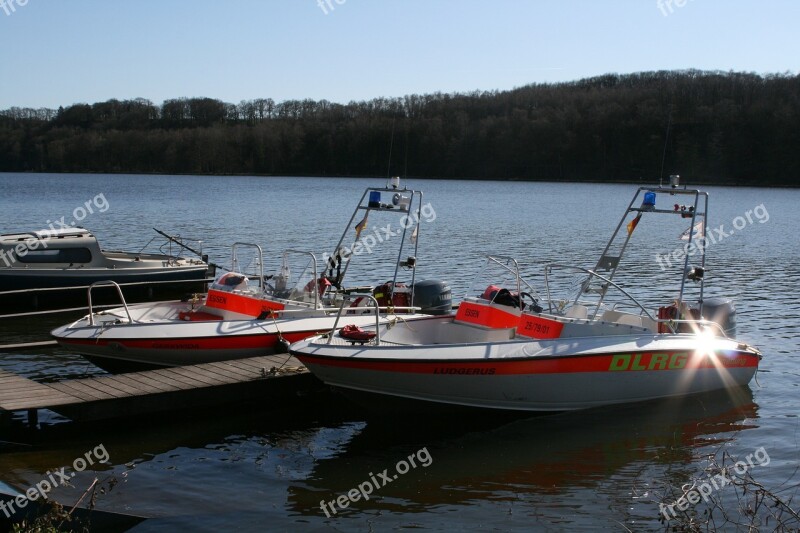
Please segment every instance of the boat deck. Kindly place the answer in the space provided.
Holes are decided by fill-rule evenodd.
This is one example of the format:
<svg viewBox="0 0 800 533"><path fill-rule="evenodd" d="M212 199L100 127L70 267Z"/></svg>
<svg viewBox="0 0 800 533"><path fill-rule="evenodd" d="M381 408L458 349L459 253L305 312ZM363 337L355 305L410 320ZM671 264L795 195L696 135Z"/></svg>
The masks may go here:
<svg viewBox="0 0 800 533"><path fill-rule="evenodd" d="M166 411L250 399L295 391L304 381L313 379L304 366L296 359L286 354L279 354L187 366L47 383L41 383L10 372L0 370L0 414L27 410L31 422L36 423L38 409L49 409L75 420L96 420Z"/></svg>

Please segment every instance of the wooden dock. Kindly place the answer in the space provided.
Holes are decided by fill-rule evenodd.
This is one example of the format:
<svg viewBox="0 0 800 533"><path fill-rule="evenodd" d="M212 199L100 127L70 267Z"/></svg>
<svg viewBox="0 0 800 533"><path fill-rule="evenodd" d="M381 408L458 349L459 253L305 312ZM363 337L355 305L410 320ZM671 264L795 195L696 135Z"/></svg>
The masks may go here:
<svg viewBox="0 0 800 533"><path fill-rule="evenodd" d="M30 423L36 425L38 409L49 409L74 420L84 421L105 419L198 407L222 405L230 402L287 395L312 384L314 378L300 362L287 354L272 355L218 362L48 383L40 383L7 371L0 370L0 414L27 410Z"/></svg>

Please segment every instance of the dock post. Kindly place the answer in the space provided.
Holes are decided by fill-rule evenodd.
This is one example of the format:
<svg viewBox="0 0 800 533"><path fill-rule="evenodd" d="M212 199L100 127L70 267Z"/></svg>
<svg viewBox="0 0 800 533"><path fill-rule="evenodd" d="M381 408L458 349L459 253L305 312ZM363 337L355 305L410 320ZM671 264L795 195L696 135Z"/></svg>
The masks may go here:
<svg viewBox="0 0 800 533"><path fill-rule="evenodd" d="M34 408L28 409L28 423L31 429L35 429L38 425L38 409Z"/></svg>

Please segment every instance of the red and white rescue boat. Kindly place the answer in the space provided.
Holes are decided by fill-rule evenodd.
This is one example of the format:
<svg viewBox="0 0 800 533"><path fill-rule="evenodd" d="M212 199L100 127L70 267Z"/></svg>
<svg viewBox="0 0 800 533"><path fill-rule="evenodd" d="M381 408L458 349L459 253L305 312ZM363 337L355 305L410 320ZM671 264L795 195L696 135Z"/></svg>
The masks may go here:
<svg viewBox="0 0 800 533"><path fill-rule="evenodd" d="M263 257L259 245L235 243L232 252L234 269L242 247L256 249L254 260L259 271L255 276L259 282L252 285L247 276L232 272L224 274L210 288L206 295L193 300L143 304L121 307L89 315L51 331L59 344L84 356L99 366L113 372L144 368L185 365L267 354L274 351L287 351L289 343L332 329L347 290L342 288L342 282L369 215L376 213L393 213L417 224L404 223L402 233L396 240L399 250L394 279L375 288L371 299L363 298L346 311L348 320L357 325L375 324L374 308L379 307L379 323L394 320L399 313L407 320L431 314L450 313L452 308L449 288L446 283L437 281L414 282L422 192L399 188L395 182L391 188L368 188L362 196L323 274L318 274L316 257L312 253L290 250L284 253L278 273L266 278L263 273ZM413 231L413 256L402 260L407 233ZM411 272L409 285L396 280L401 267ZM351 227L355 228L356 236L351 247L344 246ZM353 225L359 210L364 212L363 220Z"/></svg>
<svg viewBox="0 0 800 533"><path fill-rule="evenodd" d="M693 258L699 263L691 268L686 255L677 299L654 315L613 280L633 232L643 215L662 214L691 218L690 244L696 232L704 237L708 197L701 191L674 188L639 188L594 269L549 264L545 267L546 298L539 299L533 290L521 284L516 260L491 256L487 265L513 275L516 285L506 289L491 285L478 297L465 297L455 316L430 317L412 322L375 325L363 329L376 335L358 347L331 333L294 343L289 350L325 383L348 391L460 406L527 411L562 411L690 394L747 385L756 373L761 355L757 349L729 337L735 330L735 308L729 299L704 299L705 246ZM557 300L551 294L556 285L551 277L557 268L579 272L581 281L574 297ZM656 195L691 197L691 205L662 210L656 207ZM697 303L689 305L688 292L697 292ZM620 301L611 304L609 294L620 296ZM624 225L630 213L635 217Z"/></svg>

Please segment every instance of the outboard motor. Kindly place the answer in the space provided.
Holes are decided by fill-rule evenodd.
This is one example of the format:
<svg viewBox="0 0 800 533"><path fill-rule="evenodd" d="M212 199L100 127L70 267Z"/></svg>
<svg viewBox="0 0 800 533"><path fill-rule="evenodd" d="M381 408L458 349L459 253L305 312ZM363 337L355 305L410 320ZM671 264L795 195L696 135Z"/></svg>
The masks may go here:
<svg viewBox="0 0 800 533"><path fill-rule="evenodd" d="M447 282L436 280L428 280L415 283L414 288L414 306L421 308L420 313L434 315L444 315L452 313L452 294L451 289Z"/></svg>
<svg viewBox="0 0 800 533"><path fill-rule="evenodd" d="M703 305L703 314L706 319L714 322L720 325L728 337L734 338L736 333L736 309L733 300L726 298L715 298L705 298Z"/></svg>

